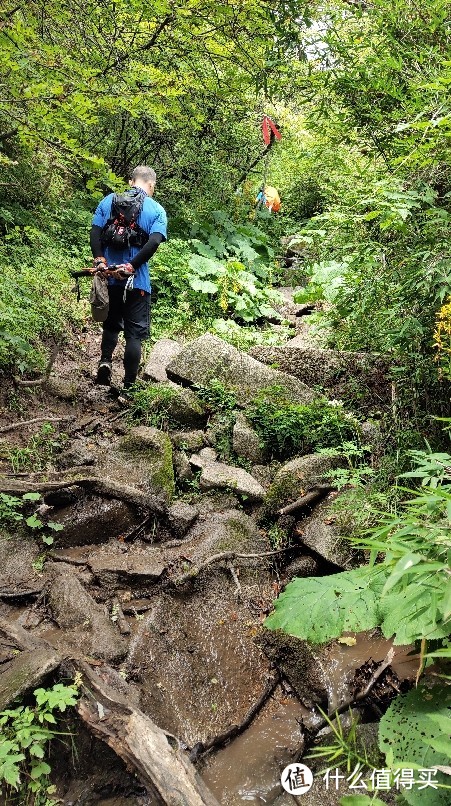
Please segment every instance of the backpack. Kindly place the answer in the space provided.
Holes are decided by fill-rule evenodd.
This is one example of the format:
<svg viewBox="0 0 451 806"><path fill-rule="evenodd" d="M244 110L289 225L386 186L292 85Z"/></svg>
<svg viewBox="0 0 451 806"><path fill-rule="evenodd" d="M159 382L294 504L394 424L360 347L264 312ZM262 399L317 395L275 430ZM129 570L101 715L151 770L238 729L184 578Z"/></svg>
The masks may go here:
<svg viewBox="0 0 451 806"><path fill-rule="evenodd" d="M92 285L90 295L91 312L93 320L97 322L103 322L107 319L109 308L109 302L108 285L106 277L100 273L96 273L93 277Z"/></svg>
<svg viewBox="0 0 451 806"><path fill-rule="evenodd" d="M148 234L136 223L141 212L145 197L145 192L138 188L133 188L122 193L117 193L113 197L110 217L102 229L101 240L103 246L110 246L116 249L134 246L140 248L148 241Z"/></svg>

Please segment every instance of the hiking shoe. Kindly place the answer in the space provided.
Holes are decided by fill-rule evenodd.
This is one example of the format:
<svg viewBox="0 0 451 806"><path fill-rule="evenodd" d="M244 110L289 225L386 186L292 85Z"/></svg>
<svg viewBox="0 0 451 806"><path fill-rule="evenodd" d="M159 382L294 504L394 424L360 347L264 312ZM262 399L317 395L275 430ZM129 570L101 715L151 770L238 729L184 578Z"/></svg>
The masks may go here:
<svg viewBox="0 0 451 806"><path fill-rule="evenodd" d="M96 383L101 385L110 386L111 381L112 367L111 362L105 361L101 361L98 368L96 379Z"/></svg>

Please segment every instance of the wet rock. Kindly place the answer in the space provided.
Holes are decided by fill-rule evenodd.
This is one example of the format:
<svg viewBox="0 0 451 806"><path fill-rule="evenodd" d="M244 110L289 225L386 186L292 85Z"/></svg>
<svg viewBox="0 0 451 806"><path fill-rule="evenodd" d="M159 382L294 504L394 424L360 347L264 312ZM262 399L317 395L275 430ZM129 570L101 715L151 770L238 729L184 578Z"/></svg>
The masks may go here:
<svg viewBox="0 0 451 806"><path fill-rule="evenodd" d="M2 673L0 677L0 711L2 711L16 699L28 691L37 687L60 664L62 659L59 653L49 647L40 647L30 651L26 650L21 652L10 661L2 665Z"/></svg>
<svg viewBox="0 0 451 806"><path fill-rule="evenodd" d="M53 519L63 525L63 530L56 533L55 542L59 548L95 543L102 543L125 533L140 521L137 509L127 503L114 499L106 499L99 496L89 496L76 500L74 504L55 511Z"/></svg>
<svg viewBox="0 0 451 806"><path fill-rule="evenodd" d="M265 536L259 532L254 520L239 509L228 509L222 512L212 512L205 516L205 520L199 520L186 536L186 546L184 550L197 565L208 557L218 553L232 551L245 554L250 553L261 553L269 549Z"/></svg>
<svg viewBox="0 0 451 806"><path fill-rule="evenodd" d="M316 704L325 704L328 698L327 669L329 653L327 648L311 648L307 642L289 635L280 630L272 631L263 628L262 633L256 638L256 642L262 649L268 658L277 666L293 688L302 702L309 708Z"/></svg>
<svg viewBox="0 0 451 806"><path fill-rule="evenodd" d="M198 451L207 445L207 439L205 433L201 430L192 430L190 431L179 431L171 433L171 440L174 446L180 450L192 452L194 451Z"/></svg>
<svg viewBox="0 0 451 806"><path fill-rule="evenodd" d="M174 493L175 486L172 456L172 444L167 434L155 428L140 426L131 429L128 435L122 439L119 446L120 452L129 463L133 465L135 475L139 473L141 479L152 492L163 495L166 500L170 501Z"/></svg>
<svg viewBox="0 0 451 806"><path fill-rule="evenodd" d="M166 381L167 377L166 368L170 361L175 358L182 349L181 345L177 342L171 339L159 339L153 346L149 354L143 373L144 380L162 381Z"/></svg>
<svg viewBox="0 0 451 806"><path fill-rule="evenodd" d="M74 649L78 649L82 654L110 661L120 660L125 654L127 649L127 644L106 613L104 607L98 604L75 577L70 572L56 575L49 589L48 601L53 618L61 629L61 633L52 632L48 640L64 651L64 647L68 644Z"/></svg>
<svg viewBox="0 0 451 806"><path fill-rule="evenodd" d="M343 569L350 569L358 564L358 554L349 543L340 536L330 518L329 502L325 501L318 505L311 516L302 521L300 538L305 545L321 557Z"/></svg>
<svg viewBox="0 0 451 806"><path fill-rule="evenodd" d="M250 502L258 502L263 500L266 494L264 488L248 472L241 468L236 467L220 462L210 460L200 454L197 454L190 457L190 463L196 467L201 467L200 486L201 490L220 489L231 489L238 495L245 496Z"/></svg>
<svg viewBox="0 0 451 806"><path fill-rule="evenodd" d="M386 357L372 353L346 352L304 346L301 342L276 347L258 346L251 348L250 354L259 361L271 365L275 363L278 369L295 377L312 387L322 387L331 398L342 400L351 407L372 411L391 405L392 393L392 383L390 375L391 362Z"/></svg>
<svg viewBox="0 0 451 806"><path fill-rule="evenodd" d="M140 678L142 686L141 708L153 719L192 746L223 731L224 727L241 722L266 685L269 674L269 669L252 638L258 623L257 617L254 624L247 604L236 598L234 580L227 574L208 578L208 585L202 586L188 596L181 594L160 596L142 622L142 631L136 644L136 651L131 653L131 671ZM243 597L246 597L246 583L243 583Z"/></svg>
<svg viewBox="0 0 451 806"><path fill-rule="evenodd" d="M232 444L234 452L239 456L246 459L255 464L262 464L264 461L264 453L261 444L260 438L242 413L237 413L235 424L233 428L233 439Z"/></svg>
<svg viewBox="0 0 451 806"><path fill-rule="evenodd" d="M9 535L3 527L0 537L0 599L3 593L8 596L15 594L24 595L28 592L39 592L43 589L45 582L45 576L34 569L34 564L43 551L33 539Z"/></svg>
<svg viewBox="0 0 451 806"><path fill-rule="evenodd" d="M186 502L180 500L173 503L171 507L168 510L167 517L169 529L175 537L183 537L199 515L199 510Z"/></svg>
<svg viewBox="0 0 451 806"><path fill-rule="evenodd" d="M261 390L274 385L282 385L288 399L294 402L308 402L314 400L316 395L312 390L291 375L275 370L261 363L245 353L239 352L236 348L217 337L207 333L187 345L170 363L167 368L168 377L176 381L202 386L214 378L236 392L239 405L243 406L249 403Z"/></svg>
<svg viewBox="0 0 451 806"><path fill-rule="evenodd" d="M316 454L309 454L289 461L282 465L275 475L274 480L269 490L265 504L267 510L273 513L305 494L307 490L316 484L325 482L327 472L338 463L334 458Z"/></svg>
<svg viewBox="0 0 451 806"><path fill-rule="evenodd" d="M175 473L178 480L180 483L192 481L194 478L194 474L187 456L184 452L176 451L174 454L173 461Z"/></svg>
<svg viewBox="0 0 451 806"><path fill-rule="evenodd" d="M120 545L116 543L111 543L101 548L90 552L87 559L87 563L96 577L102 582L103 578L110 580L113 574L115 578L132 583L134 578L138 578L137 583L148 581L152 583L160 579L165 570L166 566L158 549L136 543L129 547Z"/></svg>

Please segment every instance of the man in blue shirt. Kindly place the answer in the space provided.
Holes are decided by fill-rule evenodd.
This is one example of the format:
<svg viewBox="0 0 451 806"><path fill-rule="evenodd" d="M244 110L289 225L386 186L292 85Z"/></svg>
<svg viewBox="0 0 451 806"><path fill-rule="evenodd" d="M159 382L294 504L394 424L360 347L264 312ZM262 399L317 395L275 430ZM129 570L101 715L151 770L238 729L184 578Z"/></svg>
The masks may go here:
<svg viewBox="0 0 451 806"><path fill-rule="evenodd" d="M90 240L95 269L105 270L108 280L109 307L108 316L103 325L100 361L97 374L97 383L110 386L113 353L118 341L119 334L123 329L125 338L124 369L124 387L129 387L135 382L141 357L141 342L149 337L150 319L150 296L151 288L148 262L159 246L167 237L167 217L164 208L152 199L157 178L154 170L146 166L139 166L134 169L127 193L143 202L136 222L142 235L143 245L133 245L129 239L126 245L118 246L109 242L105 232L105 225L110 221L113 199L115 194L111 193L100 202L93 216ZM116 265L116 270L108 271L110 265Z"/></svg>

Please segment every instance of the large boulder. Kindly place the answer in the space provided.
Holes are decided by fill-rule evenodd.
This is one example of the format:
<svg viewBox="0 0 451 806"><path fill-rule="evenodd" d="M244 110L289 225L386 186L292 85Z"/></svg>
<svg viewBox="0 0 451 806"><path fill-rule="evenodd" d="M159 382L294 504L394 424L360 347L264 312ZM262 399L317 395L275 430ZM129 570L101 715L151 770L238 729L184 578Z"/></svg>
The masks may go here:
<svg viewBox="0 0 451 806"><path fill-rule="evenodd" d="M242 468L237 467L213 460L201 455L209 449L204 449L199 454L195 454L190 457L190 462L194 467L201 468L200 485L201 490L222 489L232 489L237 495L245 497L251 502L258 502L263 500L266 494L265 490L258 481Z"/></svg>
<svg viewBox="0 0 451 806"><path fill-rule="evenodd" d="M78 499L73 503L55 511L53 518L63 526L63 530L55 534L55 542L59 548L95 543L102 543L124 534L140 522L142 516L138 514L138 509L122 501L115 499L106 499L100 496L91 495Z"/></svg>
<svg viewBox="0 0 451 806"><path fill-rule="evenodd" d="M147 380L160 381L167 381L166 367L170 362L182 349L181 345L177 342L171 339L164 338L157 341L152 348L147 359L143 373L143 378Z"/></svg>
<svg viewBox="0 0 451 806"><path fill-rule="evenodd" d="M291 460L283 464L277 472L267 494L265 505L268 511L275 513L281 508L301 497L311 488L326 481L327 472L335 466L337 459L319 454L309 454Z"/></svg>
<svg viewBox="0 0 451 806"><path fill-rule="evenodd" d="M189 343L167 366L168 377L178 382L200 386L205 385L214 378L220 381L228 388L236 392L239 406L245 406L262 390L272 386L282 386L287 399L297 403L311 402L317 396L314 391L294 377L265 365L246 354L239 352L236 348L214 335L208 333Z"/></svg>
<svg viewBox="0 0 451 806"><path fill-rule="evenodd" d="M134 477L138 476L143 484L155 494L161 494L168 502L172 499L175 488L172 449L171 441L167 434L155 428L140 426L131 429L128 435L121 440L119 447L124 464L125 472L132 465Z"/></svg>
<svg viewBox="0 0 451 806"><path fill-rule="evenodd" d="M374 353L344 352L335 350L306 347L300 344L288 344L274 347L258 345L250 349L250 354L259 361L269 365L276 365L278 369L295 377L312 387L320 387L325 390L328 397L342 400L350 407L369 412L374 412L391 405L392 399L392 380L390 376L391 362L385 357Z"/></svg>
<svg viewBox="0 0 451 806"><path fill-rule="evenodd" d="M48 601L53 619L61 629L61 633L53 631L48 636L44 634L44 638L64 652L67 644L78 654L99 658L108 661L116 661L122 658L127 650L127 643L120 635L118 630L107 614L105 608L96 603L77 578L70 573L56 574L49 588Z"/></svg>

